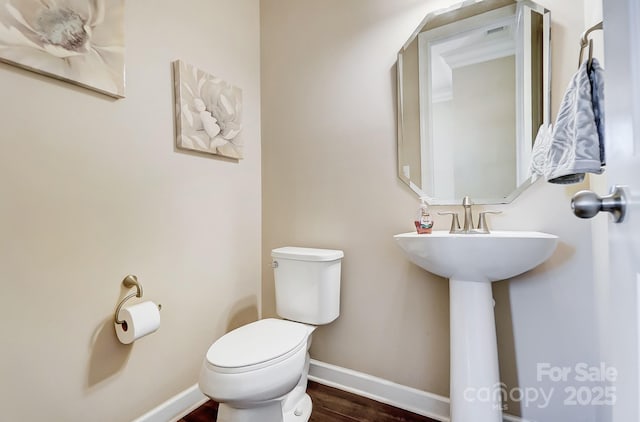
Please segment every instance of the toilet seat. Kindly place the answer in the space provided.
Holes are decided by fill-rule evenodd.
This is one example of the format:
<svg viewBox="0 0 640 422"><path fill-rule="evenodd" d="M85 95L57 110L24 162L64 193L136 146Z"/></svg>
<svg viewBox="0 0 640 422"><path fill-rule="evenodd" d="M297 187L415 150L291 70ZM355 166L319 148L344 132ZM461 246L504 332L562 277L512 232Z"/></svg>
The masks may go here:
<svg viewBox="0 0 640 422"><path fill-rule="evenodd" d="M226 334L211 345L206 355L206 360L210 369L216 372L228 374L248 372L271 366L297 355L301 349L306 348L309 334L312 328L300 323L277 319L263 319L241 327Z"/></svg>

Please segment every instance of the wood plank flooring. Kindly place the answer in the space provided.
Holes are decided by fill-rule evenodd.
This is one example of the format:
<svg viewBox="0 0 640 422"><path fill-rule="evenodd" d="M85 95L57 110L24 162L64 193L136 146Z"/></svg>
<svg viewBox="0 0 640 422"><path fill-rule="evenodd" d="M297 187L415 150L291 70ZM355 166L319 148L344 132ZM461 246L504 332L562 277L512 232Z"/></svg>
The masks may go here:
<svg viewBox="0 0 640 422"><path fill-rule="evenodd" d="M419 415L385 404L310 381L307 390L313 401L313 411L309 422L436 422L435 420ZM217 403L210 401L183 418L179 422L215 422L217 414Z"/></svg>

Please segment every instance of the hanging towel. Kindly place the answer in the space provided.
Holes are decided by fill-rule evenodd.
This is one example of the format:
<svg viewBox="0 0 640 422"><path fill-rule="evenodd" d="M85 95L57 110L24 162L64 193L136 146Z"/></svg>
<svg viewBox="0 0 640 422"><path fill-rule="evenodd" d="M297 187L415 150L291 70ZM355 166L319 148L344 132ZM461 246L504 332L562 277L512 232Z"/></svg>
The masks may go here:
<svg viewBox="0 0 640 422"><path fill-rule="evenodd" d="M592 66L589 70L587 61L583 62L578 71L573 77L561 104L560 110L549 139L539 140L547 150L546 161L543 166L543 172L547 182L562 184L577 183L583 181L586 172L598 174L602 173L605 162L604 145L604 117L603 108L604 102L603 71L596 59L592 59Z"/></svg>
<svg viewBox="0 0 640 422"><path fill-rule="evenodd" d="M539 127L533 146L530 167L530 175L532 183L539 179L545 177L545 170L547 166L547 157L551 142L552 128L552 124L544 124Z"/></svg>
<svg viewBox="0 0 640 422"><path fill-rule="evenodd" d="M605 155L604 136L604 71L595 57L592 61L592 66L589 74L592 90L592 101L596 126L597 126L599 145L601 165L605 167L606 161Z"/></svg>

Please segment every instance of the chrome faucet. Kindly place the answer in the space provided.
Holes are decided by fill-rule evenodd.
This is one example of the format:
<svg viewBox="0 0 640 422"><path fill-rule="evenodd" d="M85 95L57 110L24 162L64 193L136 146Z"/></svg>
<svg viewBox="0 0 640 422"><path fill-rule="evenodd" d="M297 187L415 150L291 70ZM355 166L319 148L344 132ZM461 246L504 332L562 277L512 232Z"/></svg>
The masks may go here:
<svg viewBox="0 0 640 422"><path fill-rule="evenodd" d="M471 207L472 203L469 196L465 196L463 199L462 204L464 211L463 233L471 233L473 230L473 219Z"/></svg>
<svg viewBox="0 0 640 422"><path fill-rule="evenodd" d="M474 228L472 209L473 204L468 195L463 198L462 204L464 211L464 219L462 229L460 226L458 215L456 212L439 212L438 215L452 215L452 221L449 233L454 234L488 234L490 233L486 218L486 214L498 214L502 211L488 211L480 212L478 216L478 223L476 228Z"/></svg>

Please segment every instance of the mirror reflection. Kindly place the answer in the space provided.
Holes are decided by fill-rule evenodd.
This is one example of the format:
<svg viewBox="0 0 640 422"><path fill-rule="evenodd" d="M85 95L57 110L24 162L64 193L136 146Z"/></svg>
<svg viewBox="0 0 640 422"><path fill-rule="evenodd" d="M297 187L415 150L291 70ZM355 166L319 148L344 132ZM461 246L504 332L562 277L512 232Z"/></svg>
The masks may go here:
<svg viewBox="0 0 640 422"><path fill-rule="evenodd" d="M418 195L428 197L431 204L458 204L467 194L477 203L508 203L529 185L529 166L532 147L538 128L549 119L549 11L530 1L498 0L466 1L449 9L428 15L401 50L398 57L398 174Z"/></svg>

